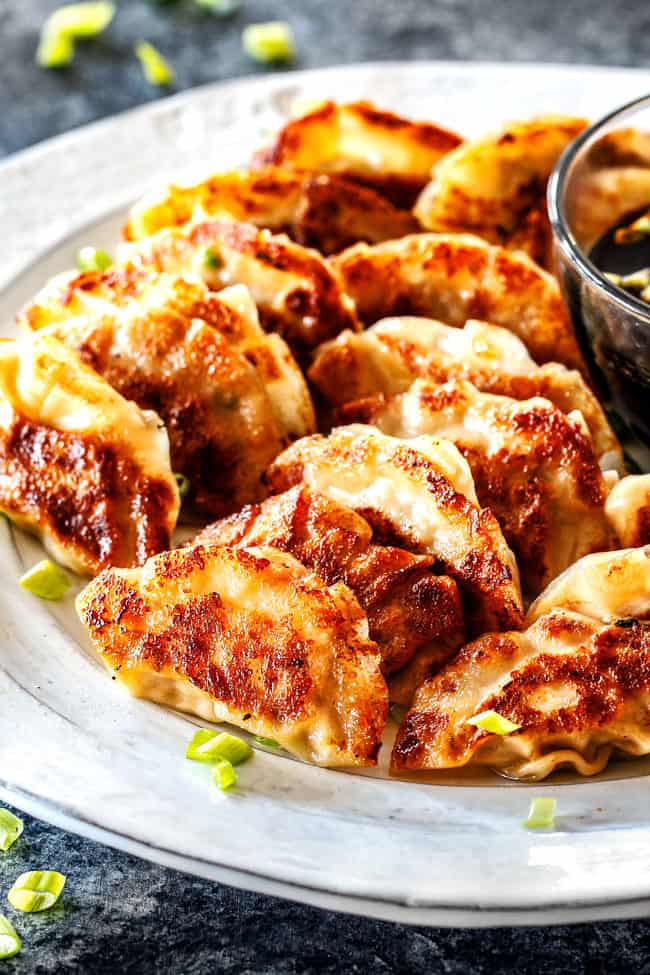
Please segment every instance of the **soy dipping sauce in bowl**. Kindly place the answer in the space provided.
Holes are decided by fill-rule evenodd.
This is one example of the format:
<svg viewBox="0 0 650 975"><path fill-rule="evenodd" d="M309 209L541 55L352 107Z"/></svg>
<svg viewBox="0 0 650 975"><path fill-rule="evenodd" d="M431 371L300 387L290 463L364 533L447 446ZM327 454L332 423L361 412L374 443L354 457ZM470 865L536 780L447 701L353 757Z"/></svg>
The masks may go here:
<svg viewBox="0 0 650 975"><path fill-rule="evenodd" d="M640 446L646 463L650 466L650 303L641 297L645 289L639 276L629 284L629 276L650 267L650 234L642 233L631 243L621 243L619 232L650 207L650 96L646 96L611 114L581 135L563 154L549 182L548 201L555 242L556 270L584 354L599 393L622 423L624 438Z"/></svg>

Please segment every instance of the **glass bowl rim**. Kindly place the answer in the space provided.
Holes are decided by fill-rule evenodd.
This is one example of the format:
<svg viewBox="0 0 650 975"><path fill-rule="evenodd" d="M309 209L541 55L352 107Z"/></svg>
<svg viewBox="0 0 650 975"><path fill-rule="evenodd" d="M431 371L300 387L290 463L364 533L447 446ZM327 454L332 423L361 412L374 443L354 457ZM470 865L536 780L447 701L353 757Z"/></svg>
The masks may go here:
<svg viewBox="0 0 650 975"><path fill-rule="evenodd" d="M567 175L575 159L583 147L601 130L614 121L635 113L640 109L650 106L650 93L634 99L611 111L592 124L567 146L555 166L549 179L547 190L547 206L552 230L555 241L572 264L576 266L580 275L588 280L597 288L604 292L607 299L614 302L636 318L643 318L650 326L650 308L610 282L600 270L589 259L577 242L569 226L565 211L564 203Z"/></svg>

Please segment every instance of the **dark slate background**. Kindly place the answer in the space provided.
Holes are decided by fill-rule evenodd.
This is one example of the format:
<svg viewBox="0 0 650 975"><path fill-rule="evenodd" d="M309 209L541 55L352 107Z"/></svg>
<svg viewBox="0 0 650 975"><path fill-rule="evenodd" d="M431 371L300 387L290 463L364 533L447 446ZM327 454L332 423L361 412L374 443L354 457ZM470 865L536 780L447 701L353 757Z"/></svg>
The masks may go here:
<svg viewBox="0 0 650 975"><path fill-rule="evenodd" d="M460 975L596 975L618 971L650 975L650 926L643 921L553 928L485 931L417 929L343 916L221 887L133 859L27 818L24 838L0 862L0 894L21 870L39 866L61 869L69 878L62 904L46 915L17 918L25 947L19 959L0 963L3 975L150 973L254 975L330 973L334 975L418 973ZM277 18L291 21L299 50L299 68L374 59L423 58L553 61L646 66L650 63L650 6L640 0L427 0L245 0L239 14L228 20L211 19L185 0L172 5L149 4L140 0L118 0L118 17L104 37L80 46L75 64L64 72L42 72L32 62L40 25L57 0L0 0L0 156L84 123L160 97L144 81L131 53L134 40L148 38L169 56L177 72L176 89L265 70L250 64L240 50L240 34L243 23Z"/></svg>

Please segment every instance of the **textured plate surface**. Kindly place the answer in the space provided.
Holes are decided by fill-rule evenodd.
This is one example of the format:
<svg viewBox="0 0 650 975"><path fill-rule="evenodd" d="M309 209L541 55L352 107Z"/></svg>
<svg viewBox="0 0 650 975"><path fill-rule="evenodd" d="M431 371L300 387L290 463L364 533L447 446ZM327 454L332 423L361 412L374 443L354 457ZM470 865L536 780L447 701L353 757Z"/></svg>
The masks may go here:
<svg viewBox="0 0 650 975"><path fill-rule="evenodd" d="M238 790L225 796L210 788L207 770L182 758L193 725L187 718L124 696L94 657L74 615L73 594L53 607L31 598L16 585L23 568L43 556L37 543L1 522L0 527L0 793L22 808L62 826L159 862L217 880L322 906L414 923L462 925L517 924L638 916L650 911L650 811L647 803L649 762L627 763L592 781L554 780L550 787L512 785L490 776L413 782L389 780L384 770L364 776L317 769L281 756L259 752L241 771ZM0 326L10 335L14 312L51 274L69 267L80 244L113 247L128 204L152 184L238 164L286 116L295 99L363 97L415 117L434 120L468 135L478 134L508 119L549 111L596 116L650 89L650 72L582 67L424 63L409 65L387 64L282 75L203 88L83 129L17 155L0 166ZM557 830L548 834L529 833L520 827L533 793L558 798Z"/></svg>

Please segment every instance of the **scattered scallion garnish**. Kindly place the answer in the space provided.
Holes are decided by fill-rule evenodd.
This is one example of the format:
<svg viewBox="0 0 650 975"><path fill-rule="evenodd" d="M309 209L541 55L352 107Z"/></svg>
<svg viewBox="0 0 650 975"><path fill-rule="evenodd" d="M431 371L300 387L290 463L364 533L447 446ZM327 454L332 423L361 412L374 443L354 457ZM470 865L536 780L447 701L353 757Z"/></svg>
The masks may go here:
<svg viewBox="0 0 650 975"><path fill-rule="evenodd" d="M241 8L241 0L196 0L197 5L218 16L228 16L233 14Z"/></svg>
<svg viewBox="0 0 650 975"><path fill-rule="evenodd" d="M17 817L7 809L0 808L0 851L7 852L9 849L23 833L24 825L23 821Z"/></svg>
<svg viewBox="0 0 650 975"><path fill-rule="evenodd" d="M203 263L205 267L212 269L220 269L223 265L223 260L215 250L214 248L209 246L205 248L203 255Z"/></svg>
<svg viewBox="0 0 650 975"><path fill-rule="evenodd" d="M15 956L20 952L22 945L19 937L13 926L10 922L4 915L0 914L0 960L7 959Z"/></svg>
<svg viewBox="0 0 650 975"><path fill-rule="evenodd" d="M239 764L250 758L253 753L251 746L240 738L226 732L215 732L209 729L198 729L187 747L186 756L190 760L209 763L213 763L219 760L226 760L233 765Z"/></svg>
<svg viewBox="0 0 650 975"><path fill-rule="evenodd" d="M19 876L8 893L7 898L12 907L25 913L33 913L48 910L58 901L65 884L66 877L57 871L29 871Z"/></svg>
<svg viewBox="0 0 650 975"><path fill-rule="evenodd" d="M638 242L650 234L650 211L647 211L627 226L619 228L615 231L614 239L617 244L630 244Z"/></svg>
<svg viewBox="0 0 650 975"><path fill-rule="evenodd" d="M72 62L75 50L74 41L65 35L56 35L44 32L41 36L36 55L36 61L39 66L49 69L61 68L66 66Z"/></svg>
<svg viewBox="0 0 650 975"><path fill-rule="evenodd" d="M102 271L107 270L111 266L113 262L110 256L106 251L90 246L85 246L79 250L77 257L77 265L80 270L85 271Z"/></svg>
<svg viewBox="0 0 650 975"><path fill-rule="evenodd" d="M245 27L242 36L242 44L245 52L254 60L261 63L286 63L295 59L295 48L292 30L288 23L281 21L272 21L270 22L252 24Z"/></svg>
<svg viewBox="0 0 650 975"><path fill-rule="evenodd" d="M140 42L135 47L135 52L141 63L146 80L152 85L157 86L164 86L171 85L175 79L175 74L170 65L164 57L153 45L148 42Z"/></svg>
<svg viewBox="0 0 650 975"><path fill-rule="evenodd" d="M544 829L553 827L557 804L556 799L547 797L537 797L532 800L528 817L522 825L529 829Z"/></svg>
<svg viewBox="0 0 650 975"><path fill-rule="evenodd" d="M237 775L234 770L232 763L226 759L220 759L214 764L212 774L214 783L220 790L225 791L237 783Z"/></svg>
<svg viewBox="0 0 650 975"><path fill-rule="evenodd" d="M281 747L279 743L274 739L262 736L257 736L257 734L254 738L255 743L263 747L273 749L277 749Z"/></svg>
<svg viewBox="0 0 650 975"><path fill-rule="evenodd" d="M515 723L503 716L492 710L487 710L467 720L466 724L470 724L490 733L500 735L507 735L520 729L521 725Z"/></svg>
<svg viewBox="0 0 650 975"><path fill-rule="evenodd" d="M39 65L46 68L59 68L68 64L73 60L76 41L95 36L103 31L110 23L115 13L115 4L104 0L97 0L97 2L84 2L65 5L55 10L47 19L42 28L36 59Z"/></svg>
<svg viewBox="0 0 650 975"><path fill-rule="evenodd" d="M67 574L58 566L46 558L35 565L23 575L19 581L21 587L32 594L42 599L53 601L61 600L72 584Z"/></svg>
<svg viewBox="0 0 650 975"><path fill-rule="evenodd" d="M175 473L174 476L177 482L181 502L188 495L191 485L190 480L184 475L180 473Z"/></svg>

